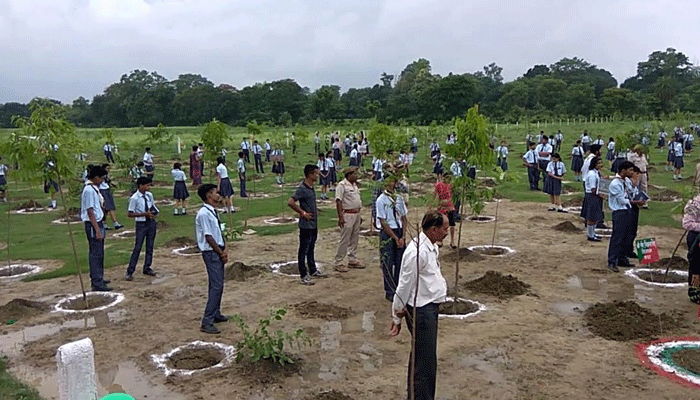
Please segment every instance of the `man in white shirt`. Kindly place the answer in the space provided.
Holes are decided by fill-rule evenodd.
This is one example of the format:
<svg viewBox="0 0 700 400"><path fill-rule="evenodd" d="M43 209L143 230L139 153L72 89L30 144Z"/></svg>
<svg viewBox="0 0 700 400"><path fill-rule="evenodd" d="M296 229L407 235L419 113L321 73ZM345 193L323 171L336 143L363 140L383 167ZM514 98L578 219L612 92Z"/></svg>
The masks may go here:
<svg viewBox="0 0 700 400"><path fill-rule="evenodd" d="M108 163L114 163L113 152L112 154L113 149L112 145L108 142L105 142L103 149L105 155Z"/></svg>
<svg viewBox="0 0 700 400"><path fill-rule="evenodd" d="M217 191L217 186L212 184L203 184L198 189L198 194L204 203L202 207L197 214L195 221L195 230L198 248L201 252L206 267L208 278L208 297L200 330L205 333L214 334L221 333L213 323L225 322L229 319L221 313L220 308L224 285L224 265L229 260L218 214L215 208L220 202L220 197Z"/></svg>
<svg viewBox="0 0 700 400"><path fill-rule="evenodd" d="M81 219L83 222L89 245L89 257L90 277L93 291L111 291L112 289L106 285L110 281L104 280L104 246L105 230L103 222L104 218L103 199L99 191L99 185L103 182L104 178L107 174L106 170L100 166L95 166L88 171L89 183L84 186L81 196Z"/></svg>
<svg viewBox="0 0 700 400"><path fill-rule="evenodd" d="M244 160L246 163L250 163L249 152L250 154L250 144L245 137L243 140L240 146L242 151L244 155Z"/></svg>
<svg viewBox="0 0 700 400"><path fill-rule="evenodd" d="M156 233L156 222L155 217L159 211L155 204L154 198L150 190L151 184L151 180L145 177L137 178L137 191L129 198L127 217L135 219L136 223L135 232L135 243L127 269L125 278L128 282L133 280L133 276L145 238L146 244L146 251L143 270L143 274L151 276L157 276L156 272L151 268L153 255L154 244Z"/></svg>
<svg viewBox="0 0 700 400"><path fill-rule="evenodd" d="M271 162L271 157L270 159L271 153L271 146L269 142L269 139L266 139L266 142L264 143L264 147L266 158L266 162Z"/></svg>
<svg viewBox="0 0 700 400"><path fill-rule="evenodd" d="M252 150L254 155L254 159L255 163L256 173L260 173L264 174L264 171L262 159L262 148L259 144L257 140L256 139L253 143Z"/></svg>
<svg viewBox="0 0 700 400"><path fill-rule="evenodd" d="M530 189L534 191L539 191L539 178L537 158L537 153L535 149L536 146L534 142L529 142L529 149L523 157L524 164L528 169L528 177Z"/></svg>
<svg viewBox="0 0 700 400"><path fill-rule="evenodd" d="M409 357L408 382L413 381L413 388L408 387L408 398L423 399L434 399L437 367L437 336L439 304L446 301L447 291L446 282L441 273L439 258L439 248L434 244L441 241L447 236L449 224L446 216L436 211L430 211L422 218L422 232L408 244L402 260L401 273L392 304L392 322L390 334L395 337L401 331L401 320L405 315L407 327L415 339L415 357ZM416 365L411 365L414 359Z"/></svg>

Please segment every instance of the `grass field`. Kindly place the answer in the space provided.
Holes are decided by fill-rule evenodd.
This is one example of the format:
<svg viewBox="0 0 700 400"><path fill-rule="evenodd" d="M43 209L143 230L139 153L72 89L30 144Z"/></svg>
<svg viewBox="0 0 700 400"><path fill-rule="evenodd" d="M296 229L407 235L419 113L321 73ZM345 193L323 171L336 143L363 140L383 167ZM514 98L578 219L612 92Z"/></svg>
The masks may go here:
<svg viewBox="0 0 700 400"><path fill-rule="evenodd" d="M31 198L48 205L48 196L43 193L40 184L15 183L10 170L8 189L9 204L0 204L0 241L9 243L8 249L0 251L0 260L58 259L66 263L63 267L29 279L45 279L77 273L66 225L51 224L59 216L59 211L30 215L16 215L7 212ZM293 191L293 186L276 186L269 164L265 164L266 174L253 177L254 165L248 164L248 191L252 192L254 179L256 192L269 194L267 198L247 201L235 196L236 213L223 218L234 226L242 227L246 218L284 214L293 216L285 201ZM520 159L525 147L524 141L527 127L512 125L497 125L495 133L499 140L506 140L510 149L509 160L509 174L513 179L504 183L497 189L501 196L516 201L548 203L547 194L529 191L526 172ZM167 130L173 134L173 143L151 146L156 159L156 186L152 190L156 200L172 197L170 170L175 159L187 161L190 147L200 141L202 127L172 127ZM317 158L313 153L313 132L317 129L324 133L331 130L318 127L303 127L309 133L306 142L300 142L296 154L291 154L291 148L287 146L287 134L293 129L283 128L265 129L263 134L255 138L261 142L269 138L271 143L280 143L286 154L286 183L299 182L302 178L303 164L316 162ZM642 123L625 123L575 124L529 126L533 133L543 130L549 135L560 129L565 134L561 153L568 170L570 164L569 155L573 144L584 128L594 137L600 133L605 138L637 128L641 129ZM156 239L156 247L175 237L193 236L193 217L173 216L171 207L162 207L160 218L168 227L160 230ZM427 144L433 138L426 127L395 128L401 132L418 135L420 151L412 168L412 180L425 179L426 173L432 171L432 164L427 155ZM650 154L650 183L680 192L681 186L689 186L692 181L673 182L671 172L663 172L667 152L651 149ZM640 224L679 227L678 217L672 210L680 202L652 202L649 209L641 213ZM141 158L148 128L114 129L114 135L122 156L132 153ZM111 174L113 180L119 182L119 187L114 190L118 219L128 229L133 229L134 223L126 218L127 193L129 185L125 170L115 168ZM133 239L108 239L106 244L105 268L127 264L133 244ZM79 129L79 135L89 142L87 163L104 163L102 148L104 141L102 129ZM72 225L73 236L78 250L79 266L85 271L87 267L87 246L81 223ZM229 170L237 158L236 153L242 138L248 134L245 128L229 128L232 140L227 143ZM260 235L275 235L295 231L296 225L270 226L250 225ZM319 217L319 228L336 225L334 209L328 209ZM684 176L691 176L698 161L697 150L686 156ZM442 126L432 132L440 144L451 130L450 126ZM189 213L194 214L201 202L191 189ZM351 128L332 127L343 134L360 131L361 127L355 126ZM496 176L497 172L493 166L480 171L479 176ZM204 182L215 182L215 178L208 164ZM371 190L363 190L363 203L371 203ZM0 141L7 139L10 130L0 131ZM177 137L183 142L181 155L177 153ZM69 200L68 206L79 207L76 200ZM563 201L582 194L575 194L561 197ZM564 180L574 180L570 170ZM238 181L232 180L237 193ZM450 160L446 160L445 169L449 168ZM542 212L546 212L546 206L542 204ZM581 186L575 182L570 185ZM370 159L364 165L369 166Z"/></svg>

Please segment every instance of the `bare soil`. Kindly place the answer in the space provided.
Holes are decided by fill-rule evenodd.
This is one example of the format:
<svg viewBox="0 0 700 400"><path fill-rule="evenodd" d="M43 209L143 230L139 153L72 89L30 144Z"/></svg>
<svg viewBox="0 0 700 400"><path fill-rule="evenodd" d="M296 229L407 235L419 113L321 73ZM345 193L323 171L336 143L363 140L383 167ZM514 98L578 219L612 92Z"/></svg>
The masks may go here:
<svg viewBox="0 0 700 400"><path fill-rule="evenodd" d="M257 276L268 270L265 266L257 265L247 265L241 262L236 261L225 266L225 273L224 277L225 281L234 280L232 281L243 282Z"/></svg>
<svg viewBox="0 0 700 400"><path fill-rule="evenodd" d="M22 319L27 319L48 312L51 307L46 303L18 298L13 300L0 307L0 324L3 324L9 321L16 321Z"/></svg>
<svg viewBox="0 0 700 400"><path fill-rule="evenodd" d="M176 237L164 243L165 248L166 247L173 248L177 248L185 246L193 246L197 244L195 240L191 237Z"/></svg>
<svg viewBox="0 0 700 400"><path fill-rule="evenodd" d="M291 306L298 314L304 317L322 319L331 321L334 320L340 320L348 318L353 313L352 309L347 308L330 304L319 303L314 300L295 304Z"/></svg>
<svg viewBox="0 0 700 400"><path fill-rule="evenodd" d="M562 186L562 194L570 194L580 192L582 191L582 187L578 186L578 187L567 184L566 184Z"/></svg>
<svg viewBox="0 0 700 400"><path fill-rule="evenodd" d="M503 248L495 246L494 247L488 246L489 247L484 247L478 248L474 250L475 253L481 255L493 256L506 254L507 250Z"/></svg>
<svg viewBox="0 0 700 400"><path fill-rule="evenodd" d="M674 363L680 367L685 369L695 374L700 375L700 349L696 348L685 348L680 350L679 350L672 353L671 357Z"/></svg>
<svg viewBox="0 0 700 400"><path fill-rule="evenodd" d="M666 276L665 272L649 271L643 271L645 272L640 272L636 275L642 279L649 282L664 283L683 283L688 281L688 278L680 275L670 273Z"/></svg>
<svg viewBox="0 0 700 400"><path fill-rule="evenodd" d="M472 313L478 311L479 307L474 303L470 302L458 301L449 301L440 304L439 309L439 314L456 315L462 315Z"/></svg>
<svg viewBox="0 0 700 400"><path fill-rule="evenodd" d="M353 398L339 391L331 390L326 392L322 392L312 396L306 397L305 400L353 400Z"/></svg>
<svg viewBox="0 0 700 400"><path fill-rule="evenodd" d="M681 198L681 194L679 192L667 189L664 189L657 192L652 192L649 197L654 201L660 201L664 202L671 201L675 201Z"/></svg>
<svg viewBox="0 0 700 400"><path fill-rule="evenodd" d="M689 266L688 261L684 258L677 256L661 258L657 262L650 264L650 268L666 268L670 267L672 269L684 270L688 270Z"/></svg>
<svg viewBox="0 0 700 400"><path fill-rule="evenodd" d="M583 231L570 221L564 221L552 227L554 230L563 232L568 233L573 233L577 234Z"/></svg>
<svg viewBox="0 0 700 400"><path fill-rule="evenodd" d="M21 266L16 266L11 268L7 268L0 270L0 277L6 277L13 276L28 272L32 269L31 267L20 265Z"/></svg>
<svg viewBox="0 0 700 400"><path fill-rule="evenodd" d="M167 361L168 367L173 368L187 370L197 370L211 367L219 363L225 358L225 354L220 350L209 347L205 347L201 348L187 348L177 352Z"/></svg>
<svg viewBox="0 0 700 400"><path fill-rule="evenodd" d="M672 328L677 324L674 318L664 313L656 314L632 301L618 301L611 303L596 303L585 312L584 318L589 329L595 334L609 340L624 341L643 339L647 340L654 339L667 332L662 332L662 327Z"/></svg>
<svg viewBox="0 0 700 400"><path fill-rule="evenodd" d="M492 217L484 216L472 216L468 217L468 220L473 221L492 221L493 219Z"/></svg>
<svg viewBox="0 0 700 400"><path fill-rule="evenodd" d="M93 309L104 306L112 302L114 298L96 295L87 295L87 306L82 296L76 299L67 302L63 304L63 309L74 310L88 310Z"/></svg>
<svg viewBox="0 0 700 400"><path fill-rule="evenodd" d="M472 262L476 262L483 261L485 257L465 247L461 247L463 248L459 248L459 251L443 250L441 253L441 259L450 262L456 262L459 257L460 261Z"/></svg>
<svg viewBox="0 0 700 400"><path fill-rule="evenodd" d="M291 223L296 222L296 219L287 217L279 217L268 220L268 222L282 224Z"/></svg>
<svg viewBox="0 0 700 400"><path fill-rule="evenodd" d="M473 292L487 294L504 300L527 293L530 285L523 282L511 275L504 275L496 271L487 271L481 278L466 282L463 286Z"/></svg>
<svg viewBox="0 0 700 400"><path fill-rule="evenodd" d="M244 357L237 365L236 372L250 382L256 385L268 385L276 383L285 378L289 378L299 374L302 369L303 364L303 360L292 357L294 362L281 365L271 359L261 359L254 363Z"/></svg>
<svg viewBox="0 0 700 400"><path fill-rule="evenodd" d="M584 197L576 197L562 202L562 206L565 207L578 207L582 206L583 198Z"/></svg>

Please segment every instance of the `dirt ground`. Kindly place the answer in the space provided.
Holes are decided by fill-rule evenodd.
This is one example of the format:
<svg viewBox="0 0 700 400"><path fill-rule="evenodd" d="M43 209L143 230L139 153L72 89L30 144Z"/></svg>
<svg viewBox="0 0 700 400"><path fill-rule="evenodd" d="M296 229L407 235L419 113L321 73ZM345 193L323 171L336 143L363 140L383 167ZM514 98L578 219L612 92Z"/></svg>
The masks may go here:
<svg viewBox="0 0 700 400"><path fill-rule="evenodd" d="M296 279L265 273L240 281L227 281L221 309L226 314L239 313L251 327L273 307L288 307L284 321L272 325L273 330L303 328L313 342L312 346L290 350L299 362L299 373L270 375L261 380L244 373L243 364L184 377L166 377L150 362L150 354L161 354L195 340L213 341L234 345L243 337L233 322L218 324L223 333L217 337L198 332L206 297L206 274L201 257L174 256L169 248L157 248L153 268L160 273L158 279L136 274L132 282L123 281L125 267L106 270L112 286L127 297L112 310L87 317L68 317L49 312L20 317L15 324L0 326L0 352L9 353L12 371L41 390L47 399L55 398L55 348L70 341L90 336L95 346L95 360L101 394L123 389L139 399L300 399L309 398L404 399L410 336L405 329L396 339L388 336L390 305L384 298L376 237L360 237L359 255L367 268L344 273L330 272L330 278L317 280L314 286L301 286ZM606 270L607 239L600 243L587 242L585 236L557 231L551 227L566 221L582 227L575 214L547 213L544 204L501 202L496 243L517 250L513 255L497 258L488 256L460 262L460 297L478 301L488 309L466 320L440 319L438 346L438 399L662 399L697 398L698 390L679 385L642 366L633 352L639 340L609 340L592 333L584 319L584 310L597 303L632 301L651 312L673 314L679 323L662 322L659 336L693 336L699 330L698 307L688 301L685 288L658 288ZM298 239L295 233L270 237L247 236L230 246L230 259L252 266L296 258ZM0 305L17 298L54 303L65 295L80 292L77 276L34 282L0 283ZM524 294L506 299L467 290L462 283L479 278L490 270L513 276L530 286ZM638 237L656 237L662 257L668 257L683 231L676 229L641 226ZM490 244L494 223L464 222L461 247ZM320 232L315 259L331 266L339 235L335 228ZM450 288L455 284L455 262L448 245L441 250L441 268ZM302 302L324 312L299 312ZM413 224L420 220L422 210L410 209ZM496 204L489 204L482 214L492 216ZM370 220L367 208L363 220Z"/></svg>

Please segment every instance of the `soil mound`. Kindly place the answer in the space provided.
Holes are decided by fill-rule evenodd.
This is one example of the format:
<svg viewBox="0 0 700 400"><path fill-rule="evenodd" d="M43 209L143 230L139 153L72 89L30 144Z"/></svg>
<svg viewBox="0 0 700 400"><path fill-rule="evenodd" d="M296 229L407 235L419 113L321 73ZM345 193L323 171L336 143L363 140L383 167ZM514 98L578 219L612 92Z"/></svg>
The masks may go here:
<svg viewBox="0 0 700 400"><path fill-rule="evenodd" d="M305 302L294 304L292 307L297 313L304 317L311 318L317 318L327 320L336 320L345 319L352 315L353 313L351 309L333 305L331 304L325 304L314 301Z"/></svg>
<svg viewBox="0 0 700 400"><path fill-rule="evenodd" d="M334 390L329 391L320 393L307 397L306 396L306 400L353 400L353 398L341 392Z"/></svg>
<svg viewBox="0 0 700 400"><path fill-rule="evenodd" d="M490 216L469 216L467 219L470 221L484 222L493 221L495 220L495 218Z"/></svg>
<svg viewBox="0 0 700 400"><path fill-rule="evenodd" d="M700 348L686 348L679 350L672 353L671 357L674 363L680 367L685 369L695 374L700 375Z"/></svg>
<svg viewBox="0 0 700 400"><path fill-rule="evenodd" d="M651 194L650 195L651 200L658 201L666 202L671 201L676 201L681 198L681 194L679 192L667 189L665 189Z"/></svg>
<svg viewBox="0 0 700 400"><path fill-rule="evenodd" d="M158 230L168 228L169 226L169 224L164 221L158 220L156 226L156 227Z"/></svg>
<svg viewBox="0 0 700 400"><path fill-rule="evenodd" d="M251 362L250 359L246 358L238 364L240 368L240 374L252 381L262 385L268 385L278 382L280 378L288 377L299 373L304 360L289 356L293 359L293 363L288 363L281 365L270 358L266 359L262 358L255 362Z"/></svg>
<svg viewBox="0 0 700 400"><path fill-rule="evenodd" d="M671 269L686 270L689 268L689 264L687 260L681 257L675 256L672 257L662 258L658 261L651 264L650 265L651 268L667 268L670 266Z"/></svg>
<svg viewBox="0 0 700 400"><path fill-rule="evenodd" d="M51 308L46 303L17 298L0 307L0 323L3 324L9 321L29 318L46 312Z"/></svg>
<svg viewBox="0 0 700 400"><path fill-rule="evenodd" d="M206 347L204 348L184 349L173 354L168 360L168 366L172 368L188 370L197 370L211 367L219 363L225 358L225 354L220 350L213 348Z"/></svg>
<svg viewBox="0 0 700 400"><path fill-rule="evenodd" d="M688 277L670 273L666 276L665 272L657 271L644 271L642 272L638 272L637 275L639 278L648 282L663 283L684 283L688 281Z"/></svg>
<svg viewBox="0 0 700 400"><path fill-rule="evenodd" d="M555 230L568 233L579 233L582 231L571 222L570 221L566 221L561 223L560 223L552 227Z"/></svg>
<svg viewBox="0 0 700 400"><path fill-rule="evenodd" d="M442 259L447 262L456 262L459 257L459 261L473 262L477 262L481 261L485 259L484 257L472 251L467 248L460 248L459 251L453 251L448 253L443 251L444 257L443 255Z"/></svg>
<svg viewBox="0 0 700 400"><path fill-rule="evenodd" d="M475 253L481 255L494 256L498 256L503 255L508 253L508 250L506 248L499 246L477 246L473 249Z"/></svg>
<svg viewBox="0 0 700 400"><path fill-rule="evenodd" d="M453 301L455 300L442 303L439 306L439 314L456 315L460 315L473 313L479 310L479 306L475 303L463 301Z"/></svg>
<svg viewBox="0 0 700 400"><path fill-rule="evenodd" d="M100 307L104 306L113 302L114 300L113 298L108 296L94 295L88 295L87 298L87 307L82 295L78 298L69 301L63 304L63 309L70 310L91 310Z"/></svg>
<svg viewBox="0 0 700 400"><path fill-rule="evenodd" d="M170 247L177 248L187 246L193 246L197 244L195 240L189 237L177 237L168 241L163 245L166 247Z"/></svg>
<svg viewBox="0 0 700 400"><path fill-rule="evenodd" d="M259 275L266 269L264 266L254 265L246 265L241 262L234 262L225 267L225 281L232 280L241 282L246 281L246 279L254 277Z"/></svg>
<svg viewBox="0 0 700 400"><path fill-rule="evenodd" d="M20 206L15 207L15 210L24 210L38 208L43 210L44 206L37 202L32 200L26 202L19 205Z"/></svg>
<svg viewBox="0 0 700 400"><path fill-rule="evenodd" d="M640 339L654 339L663 333L662 328L667 331L676 324L674 318L666 314L656 314L632 301L617 301L612 303L596 303L585 312L584 319L589 329L595 334L609 340L624 341Z"/></svg>
<svg viewBox="0 0 700 400"><path fill-rule="evenodd" d="M583 198L581 197L576 197L578 198L573 198L566 201L562 202L562 206L565 207L578 207L582 206Z"/></svg>
<svg viewBox="0 0 700 400"><path fill-rule="evenodd" d="M198 247L199 246L188 246L188 247L184 249L179 251L179 254L188 255L201 253L201 252Z"/></svg>
<svg viewBox="0 0 700 400"><path fill-rule="evenodd" d="M506 276L496 271L487 271L483 277L464 283L464 287L474 292L491 295L503 299L508 299L512 297L525 294L530 287L530 285L523 282L511 275Z"/></svg>

